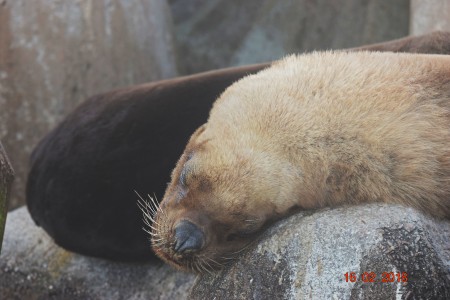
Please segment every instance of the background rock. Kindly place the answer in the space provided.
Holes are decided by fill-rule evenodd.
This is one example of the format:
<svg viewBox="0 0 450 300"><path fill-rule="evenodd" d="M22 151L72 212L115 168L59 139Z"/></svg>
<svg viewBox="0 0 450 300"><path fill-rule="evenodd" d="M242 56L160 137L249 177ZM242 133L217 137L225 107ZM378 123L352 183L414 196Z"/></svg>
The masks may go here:
<svg viewBox="0 0 450 300"><path fill-rule="evenodd" d="M346 48L398 38L408 35L409 17L409 0L372 0L362 1L358 0L334 1L321 0L313 1L308 0L292 1L262 0L168 0L172 9L180 58L180 64L186 73L190 73L236 65L256 63L274 60L290 53L309 51L317 49Z"/></svg>
<svg viewBox="0 0 450 300"><path fill-rule="evenodd" d="M7 213L7 208L8 200L10 192L10 187L14 177L14 173L7 156L0 141L0 254L1 254L4 229Z"/></svg>
<svg viewBox="0 0 450 300"><path fill-rule="evenodd" d="M55 245L43 230L34 225L25 207L10 212L8 216L3 250L0 257L0 294L2 299L84 299L185 299L194 281L194 275L176 271L158 261L147 263L136 264L114 263L109 261L81 256L67 251Z"/></svg>
<svg viewBox="0 0 450 300"><path fill-rule="evenodd" d="M267 231L254 246L234 264L214 276L206 275L195 283L190 299L397 299L450 299L450 222L433 220L410 208L377 204L371 205L324 210L313 213L302 213L280 222ZM407 282L381 283L382 272L407 272ZM377 283L363 283L360 275L365 272L375 272ZM344 281L346 272L355 272L359 279L354 283Z"/></svg>
<svg viewBox="0 0 450 300"><path fill-rule="evenodd" d="M178 59L185 73L192 73L204 70L274 60L288 53L330 48L341 48L382 41L404 36L408 34L409 1L346 0L332 2L321 0L312 2L307 0L298 1L250 0L245 2L234 0L169 0L171 11L166 1L152 0L145 1L131 0L62 0L12 1L0 0L0 108L0 136L16 170L16 179L13 186L10 208L18 207L22 202L29 154L36 142L80 102L94 94L122 86L176 76ZM178 50L173 44L171 14L175 17ZM179 59L175 52L181 53Z"/></svg>
<svg viewBox="0 0 450 300"><path fill-rule="evenodd" d="M433 31L440 30L450 31L450 1L432 0L423 1L419 0L411 0L410 30L410 34L414 35L418 35L428 33Z"/></svg>
<svg viewBox="0 0 450 300"><path fill-rule="evenodd" d="M39 139L52 128L70 111L79 103L94 94L123 86L176 76L177 74L172 36L172 26L170 12L166 1L154 0L143 1L135 0L0 0L0 137L16 171L16 179L12 190L11 207L15 207L24 200L24 188L29 154Z"/></svg>

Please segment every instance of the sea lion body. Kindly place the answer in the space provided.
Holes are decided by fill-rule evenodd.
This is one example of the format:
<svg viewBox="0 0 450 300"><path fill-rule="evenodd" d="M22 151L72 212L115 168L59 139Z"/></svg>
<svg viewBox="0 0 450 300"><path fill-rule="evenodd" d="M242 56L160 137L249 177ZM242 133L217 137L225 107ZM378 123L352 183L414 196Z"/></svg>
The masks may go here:
<svg viewBox="0 0 450 300"><path fill-rule="evenodd" d="M270 222L286 215L293 209L313 209L328 206L374 202L396 203L414 207L436 217L450 218L450 56L358 52L319 52L300 56L291 56L273 64L270 68L241 79L226 90L214 104L207 122L194 133L172 174L172 178L152 225L153 248L160 257L178 268L202 272L218 268L242 249Z"/></svg>

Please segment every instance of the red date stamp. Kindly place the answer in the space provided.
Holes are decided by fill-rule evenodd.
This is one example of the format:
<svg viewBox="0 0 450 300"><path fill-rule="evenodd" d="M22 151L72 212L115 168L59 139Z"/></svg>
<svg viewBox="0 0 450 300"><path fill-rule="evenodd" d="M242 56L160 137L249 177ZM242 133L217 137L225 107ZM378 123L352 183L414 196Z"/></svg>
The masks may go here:
<svg viewBox="0 0 450 300"><path fill-rule="evenodd" d="M408 276L406 272L382 272L381 276L377 276L377 274L373 272L365 272L359 275L354 272L348 272L344 274L345 282L355 282L360 280L366 283L377 282L387 283L398 282L408 282Z"/></svg>

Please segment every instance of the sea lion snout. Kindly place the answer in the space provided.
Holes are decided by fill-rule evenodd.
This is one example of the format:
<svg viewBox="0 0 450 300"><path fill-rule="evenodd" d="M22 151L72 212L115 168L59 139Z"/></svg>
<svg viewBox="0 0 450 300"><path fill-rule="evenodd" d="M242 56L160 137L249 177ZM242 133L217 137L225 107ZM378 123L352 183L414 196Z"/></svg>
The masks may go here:
<svg viewBox="0 0 450 300"><path fill-rule="evenodd" d="M198 226L187 220L183 220L178 223L175 228L174 233L174 242L173 249L175 253L180 254L190 252L194 252L198 251L202 249L205 243L205 236L202 230Z"/></svg>

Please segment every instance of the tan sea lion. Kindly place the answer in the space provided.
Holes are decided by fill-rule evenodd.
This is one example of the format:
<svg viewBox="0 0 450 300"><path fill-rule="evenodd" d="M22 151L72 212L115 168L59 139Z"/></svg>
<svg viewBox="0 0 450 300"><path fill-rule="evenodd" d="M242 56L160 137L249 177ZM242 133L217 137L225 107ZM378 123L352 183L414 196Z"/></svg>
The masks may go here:
<svg viewBox="0 0 450 300"><path fill-rule="evenodd" d="M178 268L199 272L204 272L219 268L248 244L267 224L288 214L293 209L313 209L329 206L375 202L397 203L419 209L433 216L450 219L450 57L439 55L426 55L359 52L319 52L298 56L291 56L254 75L243 78L227 89L214 104L207 122L194 133L173 172L171 182L157 211L151 233L154 251L164 260Z"/></svg>

